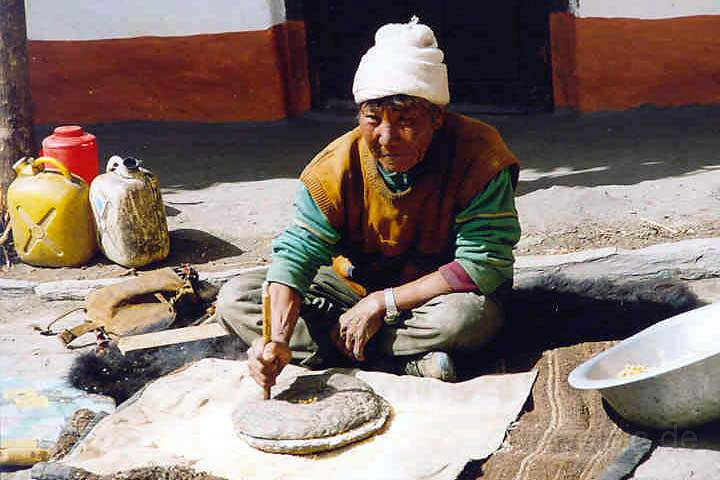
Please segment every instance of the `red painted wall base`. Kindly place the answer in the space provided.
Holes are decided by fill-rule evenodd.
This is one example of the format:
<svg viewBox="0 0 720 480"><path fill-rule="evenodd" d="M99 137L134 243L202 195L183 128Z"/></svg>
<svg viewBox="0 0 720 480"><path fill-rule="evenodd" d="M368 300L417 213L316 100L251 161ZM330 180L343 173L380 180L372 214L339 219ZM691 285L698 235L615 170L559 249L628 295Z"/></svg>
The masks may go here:
<svg viewBox="0 0 720 480"><path fill-rule="evenodd" d="M652 20L613 18L577 18L565 13L556 13L551 16L551 40L552 44L554 96L556 107L566 107L585 112L626 109L646 104L665 106L720 103L720 16L702 16Z"/></svg>
<svg viewBox="0 0 720 480"><path fill-rule="evenodd" d="M131 120L172 120L209 122L255 120L276 120L308 110L311 106L304 22L289 21L262 31L175 37L150 37L89 41L29 41L31 88L37 123L86 123Z"/></svg>

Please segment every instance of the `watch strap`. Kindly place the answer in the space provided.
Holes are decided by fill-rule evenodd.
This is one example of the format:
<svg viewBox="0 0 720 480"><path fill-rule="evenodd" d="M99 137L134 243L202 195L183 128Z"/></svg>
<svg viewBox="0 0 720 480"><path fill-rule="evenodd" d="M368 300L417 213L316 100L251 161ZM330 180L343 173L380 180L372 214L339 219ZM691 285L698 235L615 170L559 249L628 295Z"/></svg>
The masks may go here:
<svg viewBox="0 0 720 480"><path fill-rule="evenodd" d="M386 324L396 324L399 314L393 288L387 288L383 291L384 295L385 303L386 310L384 319Z"/></svg>

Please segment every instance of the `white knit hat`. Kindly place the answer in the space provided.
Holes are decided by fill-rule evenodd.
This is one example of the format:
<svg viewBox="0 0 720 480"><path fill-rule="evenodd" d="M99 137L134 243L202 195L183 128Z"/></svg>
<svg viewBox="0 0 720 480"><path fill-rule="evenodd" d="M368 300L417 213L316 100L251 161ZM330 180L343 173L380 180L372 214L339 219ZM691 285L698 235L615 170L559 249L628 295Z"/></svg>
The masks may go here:
<svg viewBox="0 0 720 480"><path fill-rule="evenodd" d="M418 23L418 18L414 16L408 24L387 24L379 28L375 35L375 43L362 58L354 78L353 91L355 102L359 104L365 101L397 94L404 94L424 98L437 105L445 105L449 103L448 79L446 66L443 62L444 54L438 47L434 33L428 26Z"/></svg>

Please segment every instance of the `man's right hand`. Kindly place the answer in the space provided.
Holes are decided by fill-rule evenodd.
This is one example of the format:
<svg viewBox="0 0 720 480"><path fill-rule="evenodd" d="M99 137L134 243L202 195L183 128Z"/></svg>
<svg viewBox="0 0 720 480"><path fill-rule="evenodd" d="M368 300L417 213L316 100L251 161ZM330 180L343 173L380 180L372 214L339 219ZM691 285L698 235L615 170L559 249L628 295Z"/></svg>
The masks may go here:
<svg viewBox="0 0 720 480"><path fill-rule="evenodd" d="M274 385L277 377L283 369L291 360L291 351L286 343L276 341L266 342L262 337L255 340L248 352L248 365L251 376L262 388L268 388Z"/></svg>

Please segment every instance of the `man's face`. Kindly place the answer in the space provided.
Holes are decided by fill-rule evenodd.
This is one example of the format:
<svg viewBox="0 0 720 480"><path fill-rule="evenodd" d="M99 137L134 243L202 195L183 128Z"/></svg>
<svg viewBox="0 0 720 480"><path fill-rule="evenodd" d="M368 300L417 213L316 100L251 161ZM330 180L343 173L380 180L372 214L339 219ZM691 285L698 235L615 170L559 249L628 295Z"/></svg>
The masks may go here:
<svg viewBox="0 0 720 480"><path fill-rule="evenodd" d="M422 161L432 139L434 131L442 125L442 115L433 116L428 108L421 104L414 104L401 108L389 106L379 106L365 103L361 106L359 116L359 123L361 135L369 147L375 159L379 161L385 169L395 172L406 172Z"/></svg>

